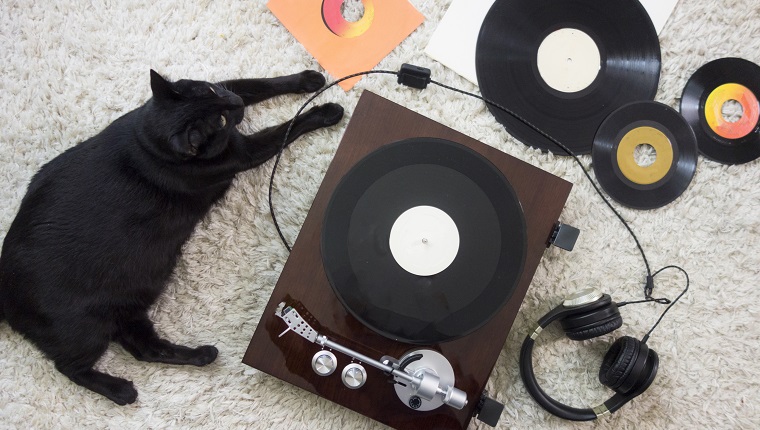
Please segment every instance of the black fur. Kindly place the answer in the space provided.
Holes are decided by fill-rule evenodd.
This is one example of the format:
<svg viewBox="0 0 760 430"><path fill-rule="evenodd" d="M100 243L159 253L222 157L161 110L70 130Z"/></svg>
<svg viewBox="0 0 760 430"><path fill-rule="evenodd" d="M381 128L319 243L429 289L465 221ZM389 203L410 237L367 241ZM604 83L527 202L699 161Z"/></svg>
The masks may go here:
<svg viewBox="0 0 760 430"><path fill-rule="evenodd" d="M119 118L98 134L49 161L34 177L5 238L0 259L0 321L4 317L15 331L22 333L55 362L56 368L71 380L122 405L134 402L138 396L132 382L96 371L92 367L108 347L110 341L116 341L139 360L202 366L215 360L218 350L212 346L191 348L170 343L158 337L146 313L162 291L175 266L183 245L206 212L226 193L236 173L256 167L277 154L288 124L269 128L249 136L241 135L235 127L243 120L244 107L280 94L314 92L325 84L321 74L311 71L270 79L242 79L215 84L186 80L169 82L151 70L152 98L139 108ZM288 140L292 141L306 132L338 123L344 110L334 103L316 107L297 118Z"/></svg>

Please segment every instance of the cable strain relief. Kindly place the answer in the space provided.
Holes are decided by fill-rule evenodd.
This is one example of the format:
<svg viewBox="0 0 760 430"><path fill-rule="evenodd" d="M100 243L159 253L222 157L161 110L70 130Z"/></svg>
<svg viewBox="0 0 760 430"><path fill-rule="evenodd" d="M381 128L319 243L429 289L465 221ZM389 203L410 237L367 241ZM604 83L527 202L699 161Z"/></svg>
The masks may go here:
<svg viewBox="0 0 760 430"><path fill-rule="evenodd" d="M398 83L414 88L421 89L425 89L431 81L431 71L430 69L410 64L403 63L398 73Z"/></svg>
<svg viewBox="0 0 760 430"><path fill-rule="evenodd" d="M645 289L644 287L645 298L650 299L653 291L654 285L654 277L651 275L647 275L646 280Z"/></svg>

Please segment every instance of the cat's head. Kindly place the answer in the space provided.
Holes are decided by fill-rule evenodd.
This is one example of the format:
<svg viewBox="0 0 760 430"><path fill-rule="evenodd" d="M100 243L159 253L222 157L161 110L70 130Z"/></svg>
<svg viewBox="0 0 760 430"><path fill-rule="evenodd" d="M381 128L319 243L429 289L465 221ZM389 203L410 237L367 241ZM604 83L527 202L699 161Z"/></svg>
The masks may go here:
<svg viewBox="0 0 760 430"><path fill-rule="evenodd" d="M153 97L149 103L150 134L159 148L151 148L158 151L161 156L180 161L192 159L210 159L222 153L227 147L229 135L232 129L242 121L244 113L244 102L239 96L217 84L201 81L190 80L168 81L152 69L150 72Z"/></svg>

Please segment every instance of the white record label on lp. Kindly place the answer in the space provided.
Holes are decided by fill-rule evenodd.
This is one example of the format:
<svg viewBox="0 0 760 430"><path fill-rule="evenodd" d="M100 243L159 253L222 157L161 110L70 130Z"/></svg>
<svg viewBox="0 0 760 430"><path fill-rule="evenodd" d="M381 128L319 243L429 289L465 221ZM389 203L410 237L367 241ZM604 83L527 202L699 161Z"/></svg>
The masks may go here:
<svg viewBox="0 0 760 430"><path fill-rule="evenodd" d="M406 211L400 215L393 225L390 233L389 244L392 255L398 264L407 272L420 276L431 276L439 273L446 269L454 260L458 252L460 241L459 233L456 225L450 216L440 209L430 206L417 206Z"/></svg>
<svg viewBox="0 0 760 430"><path fill-rule="evenodd" d="M575 93L583 90L592 84L596 78L601 68L601 58L599 50L593 39L583 31L572 28L562 28L548 35L539 46L537 57L538 70L541 77L549 87L564 93Z"/></svg>

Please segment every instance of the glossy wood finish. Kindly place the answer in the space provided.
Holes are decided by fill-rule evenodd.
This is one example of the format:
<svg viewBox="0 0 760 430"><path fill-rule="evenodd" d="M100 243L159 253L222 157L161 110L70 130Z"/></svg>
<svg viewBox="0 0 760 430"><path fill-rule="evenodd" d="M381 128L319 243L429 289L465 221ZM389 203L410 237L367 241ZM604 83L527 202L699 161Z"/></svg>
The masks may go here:
<svg viewBox="0 0 760 430"><path fill-rule="evenodd" d="M467 427L544 251L554 224L558 219L572 185L565 181L398 105L370 92L365 92L361 98L299 234L242 362L395 428L414 429L459 429ZM283 301L312 317L311 324L322 334L335 341L375 359L388 355L398 358L408 351L419 347L390 340L363 326L345 310L335 296L324 272L320 251L320 237L322 221L329 199L342 176L361 158L383 145L411 137L435 137L457 142L478 152L487 158L502 172L512 185L522 205L526 220L528 244L524 271L513 297L486 325L467 336L453 341L427 346L445 355L453 366L456 376L456 386L467 393L469 404L459 411L445 405L433 411L417 412L401 403L387 377L377 370L367 365L368 381L358 390L347 389L341 382L340 371L352 360L340 353L336 353L339 363L336 372L327 377L317 376L311 368L311 357L322 348L291 332L277 338L286 327L283 321L275 316L275 308Z"/></svg>

